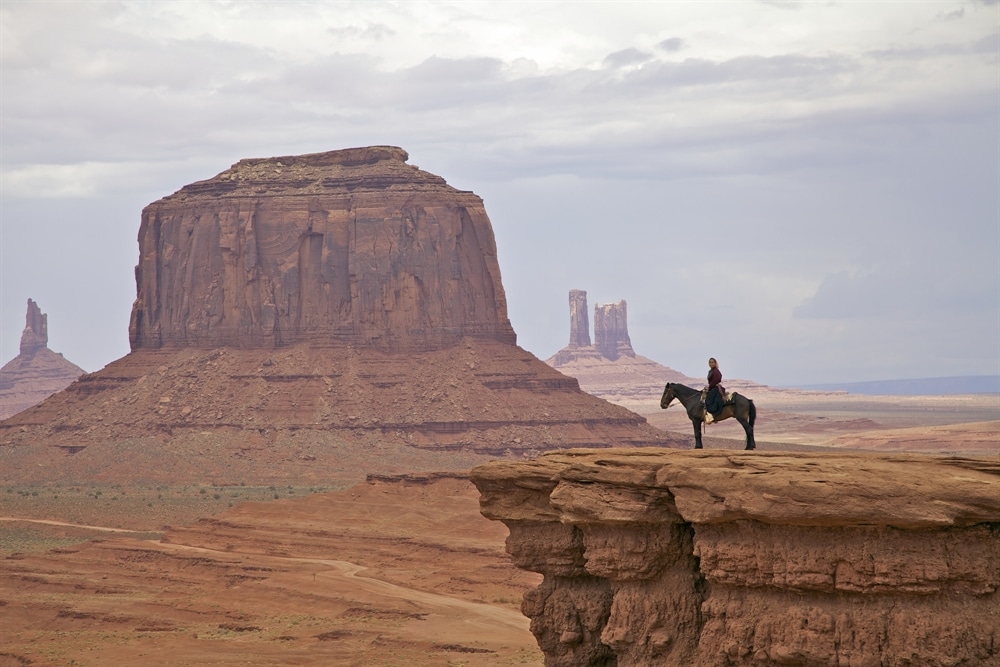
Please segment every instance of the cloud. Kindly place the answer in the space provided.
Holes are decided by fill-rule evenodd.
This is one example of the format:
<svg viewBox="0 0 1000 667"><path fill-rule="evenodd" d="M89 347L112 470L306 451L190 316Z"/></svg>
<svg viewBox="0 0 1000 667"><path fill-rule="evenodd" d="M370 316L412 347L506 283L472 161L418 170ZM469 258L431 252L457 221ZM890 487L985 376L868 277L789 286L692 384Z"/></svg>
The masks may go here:
<svg viewBox="0 0 1000 667"><path fill-rule="evenodd" d="M583 4L570 14L560 2L508 7L475 3L120 3L66 3L58 13L38 2L1 5L0 175L5 248L17 247L18 263L3 261L2 300L18 312L0 337L4 352L16 345L24 299L44 292L53 318L78 306L60 298L61 286L13 267L45 264L48 244L70 236L40 232L80 216L116 226L73 238L106 272L73 269L90 294L118 295L106 318L118 329L89 343L98 348L127 322L139 211L144 204L248 157L292 154L371 144L401 144L420 166L484 197L496 232L511 316L523 345L545 357L565 344L564 295L569 288L588 288L592 302L629 300L632 336L642 354L699 372L708 346L761 381L819 381L848 370L836 356L856 355L855 370L897 356L890 369L923 363L935 349L957 374L998 352L984 343L953 351L929 323L944 317L989 334L998 309L997 115L995 23L972 21L983 8L968 4L962 21L934 21L941 6L878 4L861 10L834 3L781 3L779 9L737 2L723 18L714 6L689 3ZM111 260L99 236L125 239ZM893 337L917 337L904 352Z"/></svg>
<svg viewBox="0 0 1000 667"><path fill-rule="evenodd" d="M623 50L617 51L606 56L603 62L604 65L611 68L619 68L636 65L647 62L653 58L652 54L640 50L635 48L629 48Z"/></svg>
<svg viewBox="0 0 1000 667"><path fill-rule="evenodd" d="M93 196L102 191L106 191L106 184L114 181L125 172L115 165L103 163L78 163L69 165L29 165L0 173L3 183L4 196L20 198L60 198Z"/></svg>
<svg viewBox="0 0 1000 667"><path fill-rule="evenodd" d="M671 37L661 41L657 45L657 47L666 52L675 52L681 50L684 45L684 41L678 37Z"/></svg>
<svg viewBox="0 0 1000 667"><path fill-rule="evenodd" d="M939 21L946 21L961 20L965 14L964 6L948 12L939 12L935 18Z"/></svg>

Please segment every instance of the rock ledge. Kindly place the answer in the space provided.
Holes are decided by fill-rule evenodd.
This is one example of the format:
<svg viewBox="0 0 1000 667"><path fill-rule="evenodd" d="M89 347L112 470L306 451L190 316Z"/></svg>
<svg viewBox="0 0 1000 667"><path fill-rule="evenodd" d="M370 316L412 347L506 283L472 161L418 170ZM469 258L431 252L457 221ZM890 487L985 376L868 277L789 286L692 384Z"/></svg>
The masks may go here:
<svg viewBox="0 0 1000 667"><path fill-rule="evenodd" d="M699 452L644 450L571 450L549 453L528 462L494 462L472 470L472 479L481 492L481 513L509 526L508 550L517 566L544 574L543 584L526 595L522 607L550 667L670 665L700 666L819 665L858 667L889 665L998 665L1000 655L1000 459L908 455Z"/></svg>

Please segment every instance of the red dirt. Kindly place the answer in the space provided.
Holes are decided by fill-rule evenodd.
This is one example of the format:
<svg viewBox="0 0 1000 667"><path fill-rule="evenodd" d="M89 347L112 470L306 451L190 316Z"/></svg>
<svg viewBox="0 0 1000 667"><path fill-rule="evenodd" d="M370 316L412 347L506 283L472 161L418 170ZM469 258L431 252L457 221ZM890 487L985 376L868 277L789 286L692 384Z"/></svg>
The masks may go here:
<svg viewBox="0 0 1000 667"><path fill-rule="evenodd" d="M479 516L477 490L465 479L431 476L402 481L371 481L348 490L266 503L247 503L221 515L168 533L161 542L118 537L0 561L3 594L0 603L0 665L105 665L109 664L202 665L542 665L541 656L518 608L522 593L536 585L541 577L515 569L504 552L505 527Z"/></svg>

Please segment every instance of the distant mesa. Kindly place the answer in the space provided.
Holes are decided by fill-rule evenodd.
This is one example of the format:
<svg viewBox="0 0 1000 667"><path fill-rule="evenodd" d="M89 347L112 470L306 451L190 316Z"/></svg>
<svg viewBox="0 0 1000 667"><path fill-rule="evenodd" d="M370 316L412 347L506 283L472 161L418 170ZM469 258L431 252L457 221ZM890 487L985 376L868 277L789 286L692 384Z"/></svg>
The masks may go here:
<svg viewBox="0 0 1000 667"><path fill-rule="evenodd" d="M29 298L27 302L26 325L21 336L19 354L0 369L0 419L5 419L37 404L68 386L86 372L60 355L48 349L48 328L47 315L42 313L36 302Z"/></svg>
<svg viewBox="0 0 1000 667"><path fill-rule="evenodd" d="M488 458L532 455L549 449L580 446L685 446L684 440L651 427L642 416L582 392L577 383L518 347L508 316L492 227L481 199L409 164L401 147L373 146L306 155L242 160L215 177L188 185L144 208L141 217L135 299L129 329L132 352L40 405L0 424L0 446L14 445L5 461L4 474L44 480L77 478L240 481L289 480L361 481L366 474L469 467ZM604 335L620 355L631 349L616 331L624 325L624 312L609 317Z"/></svg>
<svg viewBox="0 0 1000 667"><path fill-rule="evenodd" d="M569 291L570 321L570 344L545 361L551 366L578 380L583 390L611 401L619 400L660 398L665 382L679 382L695 386L704 383L703 379L692 378L635 353L628 333L627 318L627 304L625 300L610 304L596 304L594 310L594 344L590 339L588 315L587 291L575 289Z"/></svg>

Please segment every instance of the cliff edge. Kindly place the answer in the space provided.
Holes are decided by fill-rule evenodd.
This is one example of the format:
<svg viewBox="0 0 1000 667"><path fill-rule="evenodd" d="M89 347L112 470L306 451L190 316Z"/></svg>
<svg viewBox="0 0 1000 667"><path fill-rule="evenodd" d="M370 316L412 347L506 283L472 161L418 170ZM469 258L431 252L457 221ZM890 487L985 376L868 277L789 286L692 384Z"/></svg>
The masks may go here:
<svg viewBox="0 0 1000 667"><path fill-rule="evenodd" d="M993 458L951 458L914 455L812 454L611 449L552 452L530 461L490 463L472 470L472 479L481 492L481 513L509 526L507 548L516 566L545 575L541 586L525 595L522 607L550 667L673 665L695 666L826 665L833 667L1000 665L1000 460Z"/></svg>

